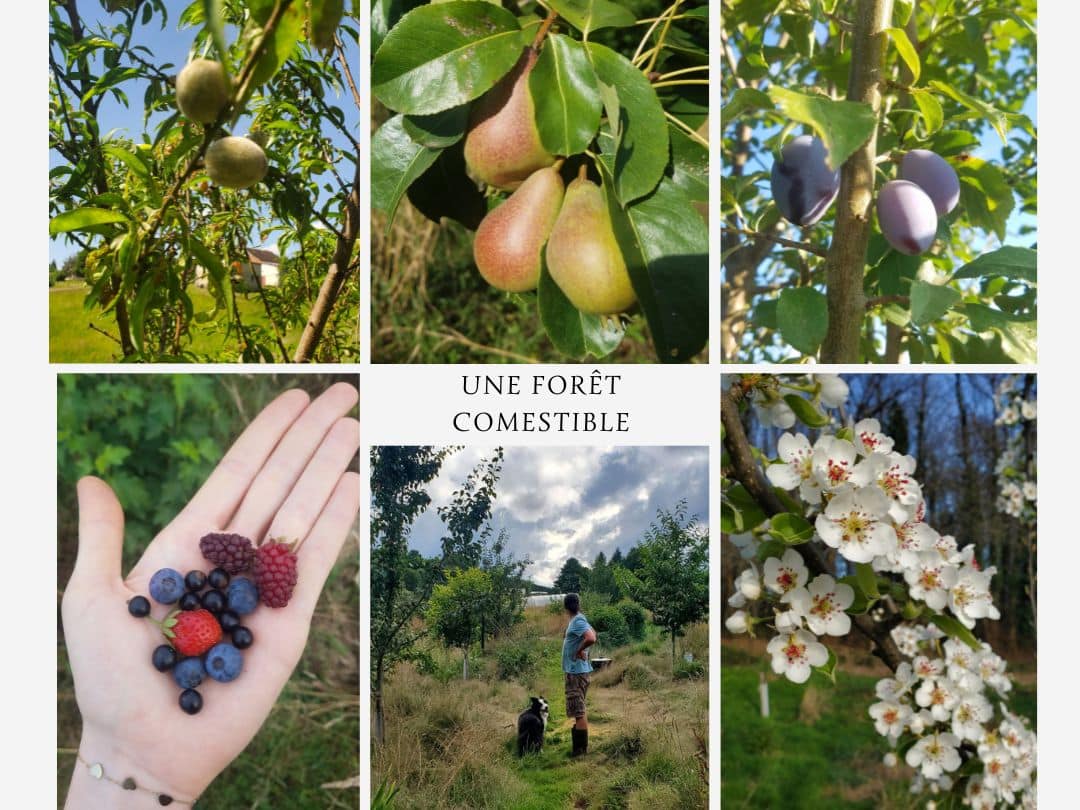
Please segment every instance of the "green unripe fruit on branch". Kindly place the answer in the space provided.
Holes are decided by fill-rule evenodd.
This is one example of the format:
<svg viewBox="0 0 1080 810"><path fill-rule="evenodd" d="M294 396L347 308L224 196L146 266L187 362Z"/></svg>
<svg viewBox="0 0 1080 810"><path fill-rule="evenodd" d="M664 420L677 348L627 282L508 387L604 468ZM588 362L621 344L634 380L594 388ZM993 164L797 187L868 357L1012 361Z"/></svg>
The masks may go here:
<svg viewBox="0 0 1080 810"><path fill-rule="evenodd" d="M114 12L123 9L133 9L137 1L138 0L106 0L105 5L108 12Z"/></svg>
<svg viewBox="0 0 1080 810"><path fill-rule="evenodd" d="M223 67L219 62L200 58L192 61L181 70L176 81L176 94L177 106L186 117L194 121L205 124L214 123L231 99L231 87Z"/></svg>
<svg viewBox="0 0 1080 810"><path fill-rule="evenodd" d="M502 189L514 190L535 171L553 164L556 159L543 147L535 122L535 108L529 88L528 78L538 57L537 50L527 48L513 69L475 103L470 111L469 128L464 145L465 160L473 176L491 186Z"/></svg>
<svg viewBox="0 0 1080 810"><path fill-rule="evenodd" d="M615 237L610 216L602 189L586 178L583 166L581 174L567 187L563 204L548 241L546 260L551 277L575 307L583 312L598 315L610 315L623 312L637 301L624 259Z"/></svg>
<svg viewBox="0 0 1080 810"><path fill-rule="evenodd" d="M476 232L473 248L475 261L481 274L488 283L500 290L511 292L523 292L535 289L539 281L541 266L541 253L559 213L563 199L564 185L557 169L550 167L535 171L502 205L489 213L481 222Z"/></svg>
<svg viewBox="0 0 1080 810"><path fill-rule="evenodd" d="M265 176L268 166L267 158L262 148L251 139L233 136L228 136L213 142L207 150L205 157L206 168L211 180L216 184L223 187L240 189L247 188L259 182Z"/></svg>

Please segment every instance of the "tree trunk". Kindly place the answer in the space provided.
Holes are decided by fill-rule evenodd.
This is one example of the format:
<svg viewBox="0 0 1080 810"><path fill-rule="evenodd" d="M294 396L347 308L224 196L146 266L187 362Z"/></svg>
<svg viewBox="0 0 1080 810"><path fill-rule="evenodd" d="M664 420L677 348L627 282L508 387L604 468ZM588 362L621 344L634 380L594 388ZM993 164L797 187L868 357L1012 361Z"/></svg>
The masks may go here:
<svg viewBox="0 0 1080 810"><path fill-rule="evenodd" d="M463 680L468 680L469 673L468 666L468 649L464 647L463 652Z"/></svg>
<svg viewBox="0 0 1080 810"><path fill-rule="evenodd" d="M294 357L294 362L308 362L313 359L334 306L349 275L349 269L360 226L359 207L360 163L358 160L353 185L345 204L343 228L336 245L333 261L322 284L298 344Z"/></svg>
<svg viewBox="0 0 1080 810"><path fill-rule="evenodd" d="M672 661L673 671L674 673L676 662L676 630L673 626L671 629L671 643Z"/></svg>
<svg viewBox="0 0 1080 810"><path fill-rule="evenodd" d="M876 127L867 142L848 158L842 169L833 241L825 265L828 302L828 330L821 349L821 361L825 363L859 363L860 334L865 312L865 297L863 287L866 252L869 243L876 154ZM871 104L876 116L881 103L880 84L887 39L884 29L891 25L893 0L859 0L856 12L847 100Z"/></svg>
<svg viewBox="0 0 1080 810"><path fill-rule="evenodd" d="M374 694L374 719L375 727L374 732L376 744L380 746L384 743L385 735L385 730L383 696L382 687L383 689L384 667L383 660L381 657L377 660Z"/></svg>

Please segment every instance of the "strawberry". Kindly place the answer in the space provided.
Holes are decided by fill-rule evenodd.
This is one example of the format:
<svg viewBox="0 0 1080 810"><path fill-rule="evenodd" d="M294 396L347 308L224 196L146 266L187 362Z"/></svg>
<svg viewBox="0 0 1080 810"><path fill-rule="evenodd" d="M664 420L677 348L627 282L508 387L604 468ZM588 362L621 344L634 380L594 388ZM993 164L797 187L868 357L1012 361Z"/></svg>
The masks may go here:
<svg viewBox="0 0 1080 810"><path fill-rule="evenodd" d="M177 652L185 656L197 656L203 654L220 641L223 632L216 618L208 610L199 609L190 611L178 611L169 615L160 625L163 633Z"/></svg>
<svg viewBox="0 0 1080 810"><path fill-rule="evenodd" d="M291 544L271 540L256 548L252 571L262 603L273 608L285 607L291 598L297 579L297 558Z"/></svg>

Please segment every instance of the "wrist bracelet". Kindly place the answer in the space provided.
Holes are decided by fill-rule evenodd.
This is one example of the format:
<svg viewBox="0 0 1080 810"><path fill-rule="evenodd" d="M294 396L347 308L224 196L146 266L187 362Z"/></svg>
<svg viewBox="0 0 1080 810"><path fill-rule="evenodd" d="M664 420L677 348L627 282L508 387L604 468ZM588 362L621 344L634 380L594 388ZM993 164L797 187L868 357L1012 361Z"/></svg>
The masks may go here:
<svg viewBox="0 0 1080 810"><path fill-rule="evenodd" d="M86 762L80 750L77 754L78 761L87 767L90 776L96 780L105 780L128 791L137 791L153 795L160 806L183 805L194 807L195 800L189 801L177 799L166 793L155 791L139 786L131 776L127 777L122 780L115 779L106 773L103 765L99 762Z"/></svg>

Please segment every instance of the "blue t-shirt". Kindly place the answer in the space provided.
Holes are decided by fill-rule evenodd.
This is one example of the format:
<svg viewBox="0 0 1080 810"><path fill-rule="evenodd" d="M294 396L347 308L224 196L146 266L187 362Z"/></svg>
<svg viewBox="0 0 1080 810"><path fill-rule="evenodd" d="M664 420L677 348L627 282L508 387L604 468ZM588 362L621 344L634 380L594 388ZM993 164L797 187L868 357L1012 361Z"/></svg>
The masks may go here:
<svg viewBox="0 0 1080 810"><path fill-rule="evenodd" d="M565 634L562 652L562 664L564 672L570 674L582 674L592 672L592 667L588 660L588 650L586 650L586 659L580 659L575 656L586 633L591 627L583 614L579 612L570 620Z"/></svg>

